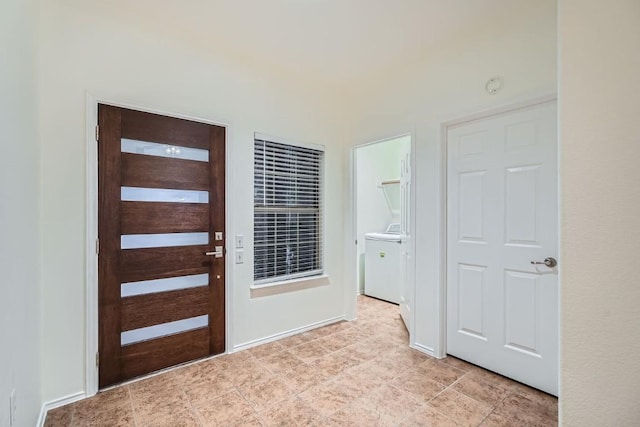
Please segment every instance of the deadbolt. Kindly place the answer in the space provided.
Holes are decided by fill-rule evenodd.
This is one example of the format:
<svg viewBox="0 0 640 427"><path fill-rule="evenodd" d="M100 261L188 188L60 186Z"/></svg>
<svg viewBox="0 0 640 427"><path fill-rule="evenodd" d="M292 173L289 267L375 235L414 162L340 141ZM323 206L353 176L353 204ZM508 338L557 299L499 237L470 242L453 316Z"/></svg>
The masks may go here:
<svg viewBox="0 0 640 427"><path fill-rule="evenodd" d="M557 265L558 264L556 259L552 257L548 257L542 262L535 261L531 261L531 264L536 265L544 265L550 268L556 267Z"/></svg>

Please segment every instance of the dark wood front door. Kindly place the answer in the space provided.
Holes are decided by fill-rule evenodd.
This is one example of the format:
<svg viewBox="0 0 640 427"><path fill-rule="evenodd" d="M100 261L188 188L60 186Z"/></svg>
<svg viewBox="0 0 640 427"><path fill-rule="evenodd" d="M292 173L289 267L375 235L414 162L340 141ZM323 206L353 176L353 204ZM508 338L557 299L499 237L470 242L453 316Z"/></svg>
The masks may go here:
<svg viewBox="0 0 640 427"><path fill-rule="evenodd" d="M225 128L207 124L105 105L98 105L99 139L99 386L103 387L180 363L225 351L225 272L224 253L225 203Z"/></svg>

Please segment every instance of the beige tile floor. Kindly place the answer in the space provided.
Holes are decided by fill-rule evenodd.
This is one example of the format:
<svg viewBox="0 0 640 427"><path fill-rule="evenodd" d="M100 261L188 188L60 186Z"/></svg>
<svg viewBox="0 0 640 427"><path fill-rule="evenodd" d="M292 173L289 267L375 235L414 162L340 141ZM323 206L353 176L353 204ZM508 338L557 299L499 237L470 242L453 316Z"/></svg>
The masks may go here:
<svg viewBox="0 0 640 427"><path fill-rule="evenodd" d="M45 426L386 426L557 426L557 399L553 397L451 357L439 361L407 347L408 336L399 316L397 306L367 297L358 297L358 321L338 323L230 355L202 361L99 393L95 397L49 411Z"/></svg>

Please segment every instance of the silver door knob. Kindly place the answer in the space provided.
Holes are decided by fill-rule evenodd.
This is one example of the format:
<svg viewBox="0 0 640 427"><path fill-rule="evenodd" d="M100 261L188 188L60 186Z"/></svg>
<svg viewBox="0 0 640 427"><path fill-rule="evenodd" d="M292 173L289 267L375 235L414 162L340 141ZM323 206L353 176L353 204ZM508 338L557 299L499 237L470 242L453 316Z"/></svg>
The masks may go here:
<svg viewBox="0 0 640 427"><path fill-rule="evenodd" d="M552 268L556 266L558 264L556 259L552 257L547 257L543 262L535 261L531 261L531 264L536 265L544 265L550 268Z"/></svg>

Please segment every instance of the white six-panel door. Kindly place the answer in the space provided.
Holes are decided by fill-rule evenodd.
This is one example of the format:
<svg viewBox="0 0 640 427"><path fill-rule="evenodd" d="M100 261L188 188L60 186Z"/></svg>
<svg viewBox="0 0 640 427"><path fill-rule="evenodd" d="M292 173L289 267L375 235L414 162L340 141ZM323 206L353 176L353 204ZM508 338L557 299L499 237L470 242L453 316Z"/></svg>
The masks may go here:
<svg viewBox="0 0 640 427"><path fill-rule="evenodd" d="M555 395L558 391L558 269L532 263L558 256L557 130L556 105L553 101L450 127L447 132L447 353Z"/></svg>

